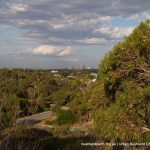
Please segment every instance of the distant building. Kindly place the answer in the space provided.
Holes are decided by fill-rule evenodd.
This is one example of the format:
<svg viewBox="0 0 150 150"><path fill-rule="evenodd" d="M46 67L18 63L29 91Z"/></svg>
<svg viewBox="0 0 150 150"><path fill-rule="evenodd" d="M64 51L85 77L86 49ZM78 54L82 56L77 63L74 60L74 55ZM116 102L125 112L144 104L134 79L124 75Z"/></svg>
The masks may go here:
<svg viewBox="0 0 150 150"><path fill-rule="evenodd" d="M77 78L71 75L70 75L68 76L66 76L68 77L66 78L75 79Z"/></svg>
<svg viewBox="0 0 150 150"><path fill-rule="evenodd" d="M54 74L58 73L58 70L53 70L50 72Z"/></svg>
<svg viewBox="0 0 150 150"><path fill-rule="evenodd" d="M90 73L90 75L96 78L97 78L98 74L94 73Z"/></svg>
<svg viewBox="0 0 150 150"><path fill-rule="evenodd" d="M58 74L53 74L54 77L60 77L60 75Z"/></svg>
<svg viewBox="0 0 150 150"><path fill-rule="evenodd" d="M92 69L90 68L92 67L87 67L88 70Z"/></svg>

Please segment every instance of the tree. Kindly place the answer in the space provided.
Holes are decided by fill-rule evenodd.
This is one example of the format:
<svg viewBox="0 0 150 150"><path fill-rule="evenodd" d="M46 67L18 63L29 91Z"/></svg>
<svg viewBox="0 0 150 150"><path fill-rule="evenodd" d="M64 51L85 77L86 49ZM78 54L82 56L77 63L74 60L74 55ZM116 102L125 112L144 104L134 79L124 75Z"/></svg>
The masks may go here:
<svg viewBox="0 0 150 150"><path fill-rule="evenodd" d="M144 141L143 137L143 133L150 131L149 126L148 119L150 114L149 107L150 101L149 96L145 96L145 92L150 86L150 20L145 20L147 21L142 22L138 27L134 29L133 33L127 37L121 42L118 43L105 57L99 66L99 85L105 89L101 91L99 99L100 106L98 110L95 111L95 123L97 131L104 135L106 138L113 139L117 138L118 136L123 140L129 141L132 140L136 141L140 140ZM104 99L108 100L107 107L101 107L103 102L105 105Z"/></svg>

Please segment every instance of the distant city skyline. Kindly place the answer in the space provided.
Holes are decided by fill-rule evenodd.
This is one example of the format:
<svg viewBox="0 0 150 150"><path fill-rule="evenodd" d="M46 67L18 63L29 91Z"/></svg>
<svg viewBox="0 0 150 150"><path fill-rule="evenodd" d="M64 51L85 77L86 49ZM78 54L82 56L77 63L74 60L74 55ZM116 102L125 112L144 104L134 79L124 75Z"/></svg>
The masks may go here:
<svg viewBox="0 0 150 150"><path fill-rule="evenodd" d="M89 0L77 0L73 1L67 0L32 0L28 1L18 0L1 0L0 11L0 67L17 68L47 69L57 68L55 69L75 67L76 68L80 68L84 65L87 67L96 68L107 52L110 51L115 44L131 33L134 28L143 20L150 18L150 1L148 0L140 1L142 0L104 0L106 1L97 0L93 1Z"/></svg>

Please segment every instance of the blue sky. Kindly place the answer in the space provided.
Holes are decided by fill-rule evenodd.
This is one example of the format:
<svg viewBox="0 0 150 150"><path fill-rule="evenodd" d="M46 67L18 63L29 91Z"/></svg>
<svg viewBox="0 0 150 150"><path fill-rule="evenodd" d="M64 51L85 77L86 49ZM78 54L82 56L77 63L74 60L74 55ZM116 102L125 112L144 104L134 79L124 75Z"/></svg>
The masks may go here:
<svg viewBox="0 0 150 150"><path fill-rule="evenodd" d="M0 11L0 67L17 68L40 68L44 69L57 68L82 67L84 65L95 68L97 68L99 63L108 51L110 51L113 46L125 36L128 36L139 23L150 16L150 0L104 0L106 1L98 0L93 1L89 0L78 0L74 1L68 0L29 0L25 1L21 0L1 0Z"/></svg>

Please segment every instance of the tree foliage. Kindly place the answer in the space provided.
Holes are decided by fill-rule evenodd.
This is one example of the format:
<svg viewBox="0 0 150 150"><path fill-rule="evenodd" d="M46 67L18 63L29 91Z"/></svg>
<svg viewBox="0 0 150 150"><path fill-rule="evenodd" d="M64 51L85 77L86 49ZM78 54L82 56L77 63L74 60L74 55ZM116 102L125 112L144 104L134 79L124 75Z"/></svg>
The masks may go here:
<svg viewBox="0 0 150 150"><path fill-rule="evenodd" d="M138 27L134 29L133 33L127 37L121 42L118 43L105 57L99 66L99 86L100 84L102 89L99 93L99 99L98 104L108 102L106 108L100 107L95 112L95 123L97 131L106 137L112 140L118 137L125 141L132 140L144 140L143 136L145 132L148 132L150 127L149 121L150 111L150 98L149 94L150 82L150 20L145 20L147 21L142 22Z"/></svg>

